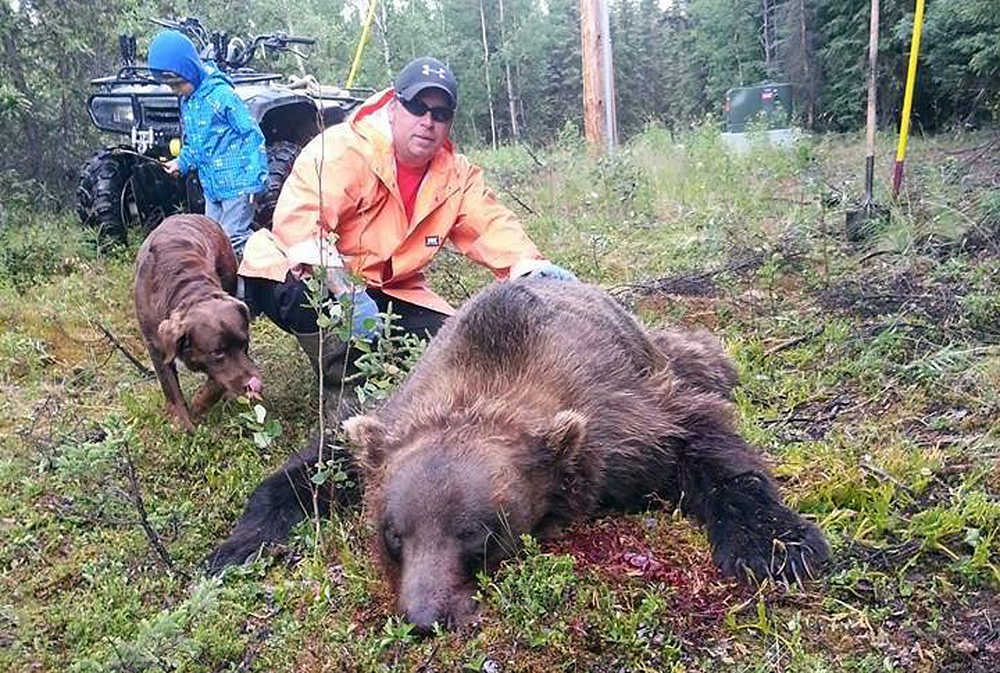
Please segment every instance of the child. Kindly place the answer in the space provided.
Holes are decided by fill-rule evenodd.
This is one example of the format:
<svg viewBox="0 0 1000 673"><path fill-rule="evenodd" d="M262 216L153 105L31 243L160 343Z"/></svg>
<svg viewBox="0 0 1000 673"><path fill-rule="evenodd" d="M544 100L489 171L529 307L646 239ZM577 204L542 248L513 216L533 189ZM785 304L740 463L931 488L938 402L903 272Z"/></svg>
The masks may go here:
<svg viewBox="0 0 1000 673"><path fill-rule="evenodd" d="M156 35L150 46L148 64L155 78L168 85L181 99L180 110L183 129L183 142L179 157L164 164L167 171L183 175L196 168L204 191L206 216L220 223L229 238L237 257L241 258L254 215L253 197L264 189L267 179L267 164L263 134L244 103L235 92L232 82L224 73L202 63L192 42L184 35L175 31L163 31Z"/></svg>

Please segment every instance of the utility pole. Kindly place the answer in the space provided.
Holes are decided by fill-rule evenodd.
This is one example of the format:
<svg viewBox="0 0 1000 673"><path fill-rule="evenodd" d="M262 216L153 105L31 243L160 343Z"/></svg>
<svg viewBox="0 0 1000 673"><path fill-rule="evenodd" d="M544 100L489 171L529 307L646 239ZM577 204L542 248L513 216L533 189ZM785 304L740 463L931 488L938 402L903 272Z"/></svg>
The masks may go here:
<svg viewBox="0 0 1000 673"><path fill-rule="evenodd" d="M618 145L618 139L613 70L607 0L580 0L584 118L585 136L592 149L602 154L614 154Z"/></svg>

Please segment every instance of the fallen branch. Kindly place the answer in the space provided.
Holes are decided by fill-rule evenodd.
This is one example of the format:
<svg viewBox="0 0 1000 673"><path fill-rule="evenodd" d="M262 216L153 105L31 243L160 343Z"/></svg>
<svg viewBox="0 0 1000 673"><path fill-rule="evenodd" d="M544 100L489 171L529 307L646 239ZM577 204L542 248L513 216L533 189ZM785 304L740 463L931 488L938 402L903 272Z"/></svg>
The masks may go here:
<svg viewBox="0 0 1000 673"><path fill-rule="evenodd" d="M916 498L917 494L909 487L898 479L881 469L870 463L870 457L866 455L862 459L859 464L863 471L865 471L883 480L888 481L907 493L912 498Z"/></svg>
<svg viewBox="0 0 1000 673"><path fill-rule="evenodd" d="M877 250L867 254L857 261L858 266L859 265L869 260L882 255L891 254L898 254L897 250L887 249L889 250Z"/></svg>
<svg viewBox="0 0 1000 673"><path fill-rule="evenodd" d="M533 215L536 214L535 211L522 200L511 190L507 187L501 184L501 189L523 208L529 213Z"/></svg>
<svg viewBox="0 0 1000 673"><path fill-rule="evenodd" d="M792 203L790 204L805 206L812 205L816 202L809 200L805 200L795 199L784 197L767 197L763 200L767 201L778 202Z"/></svg>
<svg viewBox="0 0 1000 673"><path fill-rule="evenodd" d="M144 504L130 449L127 442L123 442L121 448L125 473L129 483L129 490L128 495L137 512L140 524L162 564L170 574L185 579L190 579L187 574L176 569L172 559L149 520Z"/></svg>
<svg viewBox="0 0 1000 673"><path fill-rule="evenodd" d="M771 251L755 253L740 261L701 272L687 273L664 277L647 282L642 282L619 285L608 289L613 296L636 292L644 296L652 294L678 294L686 296L711 296L714 292L714 285L712 292L705 292L705 287L713 285L715 277L728 273L737 274L750 270L754 270L762 266L771 254L778 252L782 253L786 260L790 261L802 256L804 252L786 251L777 248Z"/></svg>
<svg viewBox="0 0 1000 673"><path fill-rule="evenodd" d="M791 408L786 415L781 417L761 420L760 424L766 426L774 425L781 426L790 423L808 423L813 424L833 421L844 411L841 407L842 400L846 395L842 393L835 396L831 399L824 401L824 413L811 416L805 416L799 415L799 411L811 404L822 400L824 394L820 393L802 401Z"/></svg>
<svg viewBox="0 0 1000 673"><path fill-rule="evenodd" d="M972 152L983 153L991 148L1000 141L1000 134L998 136L980 145L964 148L957 150L945 151L944 154L950 156L955 156Z"/></svg>
<svg viewBox="0 0 1000 673"><path fill-rule="evenodd" d="M532 152L530 147L526 144L522 144L520 145L538 166L543 168L547 166L543 161L539 160L533 152Z"/></svg>
<svg viewBox="0 0 1000 673"><path fill-rule="evenodd" d="M147 367L126 348L114 335L109 329L99 322L90 320L92 327L101 332L114 348L118 350L131 362L144 378L155 378L155 373Z"/></svg>
<svg viewBox="0 0 1000 673"><path fill-rule="evenodd" d="M783 351L794 347L823 333L824 327L819 327L806 334L784 341L765 351L764 357L769 357Z"/></svg>

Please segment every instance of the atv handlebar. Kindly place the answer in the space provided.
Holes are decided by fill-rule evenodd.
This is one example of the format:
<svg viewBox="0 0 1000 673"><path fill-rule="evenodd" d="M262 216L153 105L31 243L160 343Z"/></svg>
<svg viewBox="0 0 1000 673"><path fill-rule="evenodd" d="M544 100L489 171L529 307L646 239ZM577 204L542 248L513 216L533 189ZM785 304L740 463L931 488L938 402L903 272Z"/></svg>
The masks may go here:
<svg viewBox="0 0 1000 673"><path fill-rule="evenodd" d="M281 32L259 35L252 38L249 45L243 49L238 51L225 61L225 66L229 69L235 69L246 67L255 56L259 47L263 47L265 50L282 51L290 52L301 58L306 59L307 55L290 46L294 44L311 45L316 43L316 39L300 36L291 36Z"/></svg>
<svg viewBox="0 0 1000 673"><path fill-rule="evenodd" d="M315 45L317 40L305 36L287 35L284 31L248 37L246 42L238 37L231 38L223 32L214 32L210 35L198 19L194 17L185 17L177 20L157 18L149 19L157 25L181 32L195 40L202 57L213 61L224 71L237 70L248 66L255 56L259 47L264 47L265 50L290 52L303 59L308 57L290 45ZM231 48L235 43L239 43L239 47Z"/></svg>
<svg viewBox="0 0 1000 673"><path fill-rule="evenodd" d="M209 43L209 38L208 33L197 17L185 17L177 21L168 19L156 18L150 18L151 22L159 26L179 31L197 40L199 49L206 47Z"/></svg>
<svg viewBox="0 0 1000 673"><path fill-rule="evenodd" d="M281 38L289 44L293 44L314 45L317 41L313 38L298 36L290 36L286 35ZM281 35L280 33L277 35Z"/></svg>

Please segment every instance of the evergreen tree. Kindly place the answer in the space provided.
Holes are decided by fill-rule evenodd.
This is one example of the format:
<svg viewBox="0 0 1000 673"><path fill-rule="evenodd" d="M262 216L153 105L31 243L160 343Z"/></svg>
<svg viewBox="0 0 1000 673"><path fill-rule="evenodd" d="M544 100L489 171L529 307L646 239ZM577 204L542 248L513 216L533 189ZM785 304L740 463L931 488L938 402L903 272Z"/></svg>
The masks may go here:
<svg viewBox="0 0 1000 673"><path fill-rule="evenodd" d="M637 132L651 119L675 128L721 111L726 89L772 78L794 83L800 119L817 130L852 130L863 125L870 0L671 0L617 0L611 4L617 107L622 138ZM305 64L288 55L262 62L263 67L286 73L312 72L322 83L344 84L351 66L367 4L344 0L26 0L0 2L0 132L12 141L0 155L0 171L43 182L59 193L69 193L82 160L110 139L94 129L85 111L90 78L114 72L118 66L118 33L136 34L141 60L157 27L147 20L159 16L199 16L208 28L242 36L279 30L316 37L318 43ZM482 0L491 67L485 65L479 0L381 0L373 36L366 47L356 85L376 89L389 85L395 72L415 56L434 55L449 63L461 82L461 104L453 135L462 144L479 144L490 139L489 105L493 104L500 141L511 138L509 89L525 141L550 143L568 123L579 130L582 118L581 45L578 0L504 0L504 22L501 30L498 0ZM913 115L919 130L983 123L1000 118L1000 17L995 0L969 0L959 3L929 1ZM878 84L880 125L894 129L898 124L912 25L912 2L882 2Z"/></svg>
<svg viewBox="0 0 1000 673"><path fill-rule="evenodd" d="M1000 12L995 0L967 0L960 3L930 3L927 9L922 50L922 86L917 89L917 113L927 122L933 123L949 118L953 123L965 125L981 120L1000 120ZM911 13L901 23L899 32L909 38L913 18Z"/></svg>
<svg viewBox="0 0 1000 673"><path fill-rule="evenodd" d="M758 35L762 25L761 4L758 0L689 0L688 9L692 22L694 55L703 65L704 79L704 94L709 110L716 113L721 111L725 93L729 88L757 84L767 78L763 52Z"/></svg>

